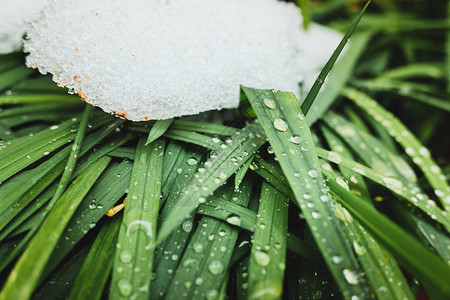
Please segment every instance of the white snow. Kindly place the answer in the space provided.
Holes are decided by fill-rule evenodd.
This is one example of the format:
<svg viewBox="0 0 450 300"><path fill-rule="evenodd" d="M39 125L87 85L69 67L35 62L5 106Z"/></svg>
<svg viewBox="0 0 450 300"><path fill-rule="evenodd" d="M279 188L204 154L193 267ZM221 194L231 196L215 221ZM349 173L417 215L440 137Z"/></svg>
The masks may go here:
<svg viewBox="0 0 450 300"><path fill-rule="evenodd" d="M59 0L46 7L41 18L31 24L25 44L25 51L30 53L26 63L33 68L38 67L41 73L52 73L54 79L59 85L68 87L70 92L77 93L82 99L107 111L131 120L164 119L184 115L196 114L207 110L237 107L239 100L239 84L260 88L270 88L292 91L299 95L299 82L304 79L305 84L310 86L340 40L340 35L316 24L306 33L302 30L300 12L294 5L274 0L134 0L125 1L119 0L100 1L84 0L73 1Z"/></svg>
<svg viewBox="0 0 450 300"><path fill-rule="evenodd" d="M39 13L48 2L48 0L0 0L0 53L7 53L22 49L22 37L25 32L27 22L34 20L39 16Z"/></svg>

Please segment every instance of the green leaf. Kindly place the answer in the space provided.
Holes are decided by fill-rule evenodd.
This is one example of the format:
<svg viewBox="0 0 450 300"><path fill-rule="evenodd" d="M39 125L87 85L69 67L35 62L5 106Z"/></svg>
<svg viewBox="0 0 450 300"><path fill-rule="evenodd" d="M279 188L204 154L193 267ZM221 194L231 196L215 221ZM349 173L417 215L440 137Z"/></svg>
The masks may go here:
<svg viewBox="0 0 450 300"><path fill-rule="evenodd" d="M176 228L183 222L185 216L194 211L200 203L205 202L207 197L210 195L240 168L265 142L265 137L259 126L250 124L235 133L225 148L213 152L208 160L204 163L204 167L199 168L197 175L187 187L181 196L177 206L175 206L167 218L167 222L162 224L161 228L158 234L158 243L163 240Z"/></svg>
<svg viewBox="0 0 450 300"><path fill-rule="evenodd" d="M450 233L450 222L447 216L435 205L430 205L430 204L425 194L419 193L420 189L417 193L412 193L409 187L407 187L403 181L399 177L381 175L374 170L369 168L350 159L343 157L335 152L325 150L320 148L316 148L318 156L350 169L359 174L385 187L420 209L432 218L443 225ZM424 195L423 197L416 195Z"/></svg>
<svg viewBox="0 0 450 300"><path fill-rule="evenodd" d="M142 137L138 143L125 210L117 244L118 251L115 256L113 273L110 290L110 299L124 299L131 296L144 299L148 299L153 262L157 221L158 217L161 188L161 181L165 140L159 139L146 146L145 141Z"/></svg>
<svg viewBox="0 0 450 300"><path fill-rule="evenodd" d="M182 141L188 143L193 144L210 149L214 150L218 150L220 149L220 145L216 143L213 142L212 138L206 135L191 131L169 129L164 135L164 136L175 140Z"/></svg>
<svg viewBox="0 0 450 300"><path fill-rule="evenodd" d="M246 174L254 158L254 156L253 156L239 169L236 171L235 178L235 189L238 190L240 185Z"/></svg>
<svg viewBox="0 0 450 300"><path fill-rule="evenodd" d="M262 183L261 195L256 228L254 234L251 252L249 268L249 282L248 295L249 299L281 299L283 291L283 285L284 273L286 265L286 244L288 213L288 199L282 195L279 194L277 190L267 183Z"/></svg>
<svg viewBox="0 0 450 300"><path fill-rule="evenodd" d="M28 68L25 66L21 65L14 68L0 74L0 92L10 87L16 83L17 82L29 76L33 73L34 73L34 70Z"/></svg>
<svg viewBox="0 0 450 300"><path fill-rule="evenodd" d="M120 199L125 195L130 183L131 176L132 164L126 161L119 163L111 163L106 170L102 173L97 182L88 193L73 215L62 235L66 238L60 240L56 246L49 261L44 272L46 274L50 273L74 248L87 234L89 234L100 220L105 217L105 213Z"/></svg>
<svg viewBox="0 0 450 300"><path fill-rule="evenodd" d="M209 216L221 220L230 224L247 230L253 232L256 226L256 213L253 211L247 208L230 201L219 199L221 198L209 197L207 201L199 206L197 212L199 214ZM237 201L236 197L233 201Z"/></svg>
<svg viewBox="0 0 450 300"><path fill-rule="evenodd" d="M75 300L77 299L82 300L89 299L96 300L100 299L113 265L112 256L113 258L116 248L116 242L122 218L118 217L103 225L90 250L88 255L85 260L78 276L72 288L68 300Z"/></svg>
<svg viewBox="0 0 450 300"><path fill-rule="evenodd" d="M349 275L363 272L352 250L348 240L340 229L337 218L329 200L321 175L319 162L309 128L305 121L297 100L292 93L284 92L275 92L268 90L260 90L242 87L250 102L256 114L261 125L264 129L272 148L293 191L297 205L301 208L307 223L322 254L336 282L339 286L344 297L361 296L367 293L367 284L362 280L352 280Z"/></svg>
<svg viewBox="0 0 450 300"><path fill-rule="evenodd" d="M47 211L51 210L54 205L63 193L69 183L79 156L81 147L82 146L91 113L93 107L91 105L87 104L84 111L82 116L80 122L75 139L72 145L71 151L68 159L63 173L57 188L51 200L46 209Z"/></svg>
<svg viewBox="0 0 450 300"><path fill-rule="evenodd" d="M406 154L410 156L413 161L423 172L433 188L436 195L441 201L442 204L447 211L450 211L450 188L443 175L442 171L432 158L428 149L423 146L420 142L394 115L383 108L377 102L366 95L354 89L347 89L343 91L347 97L356 103L360 108L364 110L385 128L388 132L405 150Z"/></svg>
<svg viewBox="0 0 450 300"><path fill-rule="evenodd" d="M304 114L307 115L309 110L311 107L325 80L328 74L331 70L337 59L342 51L355 30L370 2L369 0L362 10L348 30L339 44L333 54L323 68L318 77L307 96L304 101L301 108Z"/></svg>
<svg viewBox="0 0 450 300"><path fill-rule="evenodd" d="M157 120L156 122L151 129L149 133L148 138L146 144L147 145L154 141L160 137L165 133L172 123L174 119L166 119L164 120Z"/></svg>
<svg viewBox="0 0 450 300"><path fill-rule="evenodd" d="M366 49L373 35L373 32L364 32L360 33L354 34L349 43L345 52L343 52L333 68L330 72L327 78L323 88L318 95L316 99L316 104L312 106L306 117L308 124L312 125L319 119L320 119L329 108L338 98L342 90L353 74L356 64Z"/></svg>
<svg viewBox="0 0 450 300"><path fill-rule="evenodd" d="M101 159L77 178L63 195L46 218L23 254L15 265L0 294L0 299L28 299L35 288L41 274L52 252L71 216L90 188L109 163L110 159L105 157Z"/></svg>
<svg viewBox="0 0 450 300"><path fill-rule="evenodd" d="M187 299L200 298L198 299L211 298L216 298L220 295L220 290L225 279L238 234L238 229L220 221L209 217L203 217L200 221L199 225L195 231L183 256L165 298L170 299L178 298ZM219 189L211 198L213 199L217 198L227 202L236 197L236 203L245 206L249 203L252 186L249 181L245 181L242 186L242 191L238 192L234 192L233 186L229 184Z"/></svg>
<svg viewBox="0 0 450 300"><path fill-rule="evenodd" d="M71 95L49 94L14 94L12 95L0 95L0 105L22 104L48 103L65 103L69 104L82 103L78 97Z"/></svg>
<svg viewBox="0 0 450 300"><path fill-rule="evenodd" d="M423 283L431 294L437 295L439 299L446 299L450 297L450 287L447 282L450 277L450 269L441 259L386 217L378 212L368 204L342 187L336 177L330 176L327 180L327 184L340 202L383 246L395 256L400 263Z"/></svg>
<svg viewBox="0 0 450 300"><path fill-rule="evenodd" d="M159 215L160 223L167 221L168 216L171 212L172 207L177 206L181 194L187 185L192 181L201 161L201 155L195 151L185 149L176 143L170 143L166 150L164 159L163 178L163 188L162 186L164 205ZM179 263L179 259L173 261L172 257L181 257L187 244L194 226L194 214L188 214L184 219L181 225L173 232L157 247L155 255L154 279L151 284L152 285L150 299L154 298L158 298L165 294L171 282Z"/></svg>

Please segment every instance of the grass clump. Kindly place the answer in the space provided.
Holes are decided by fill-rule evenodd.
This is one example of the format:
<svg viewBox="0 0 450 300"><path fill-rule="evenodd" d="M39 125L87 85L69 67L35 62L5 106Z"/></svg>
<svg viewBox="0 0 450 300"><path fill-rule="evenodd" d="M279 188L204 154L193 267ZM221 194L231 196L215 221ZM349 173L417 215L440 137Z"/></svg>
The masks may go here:
<svg viewBox="0 0 450 300"><path fill-rule="evenodd" d="M448 156L449 141L447 133L449 71L444 63L450 56L447 39L448 20L444 1L427 2L417 0L406 3L383 1L371 4L351 38L348 49L337 59L339 48L305 100L297 98L289 92L241 87L241 107L236 110L204 113L196 117L184 117L161 121L133 122L117 119L55 89L49 79L24 68L22 54L0 55L0 275L2 287L0 299L103 299L165 299L179 298L295 299L415 299L427 294L432 299L449 299L450 266ZM364 6L352 1L299 2L314 20L326 20L329 26L354 30L353 21ZM114 206L117 212L125 201L125 209L111 218L104 215Z"/></svg>

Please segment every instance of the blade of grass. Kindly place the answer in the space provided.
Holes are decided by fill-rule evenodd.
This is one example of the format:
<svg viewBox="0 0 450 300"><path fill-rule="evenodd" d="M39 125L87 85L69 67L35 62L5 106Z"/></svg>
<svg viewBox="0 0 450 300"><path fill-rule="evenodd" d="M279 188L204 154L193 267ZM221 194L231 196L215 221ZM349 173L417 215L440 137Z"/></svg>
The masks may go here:
<svg viewBox="0 0 450 300"><path fill-rule="evenodd" d="M194 132L190 131L180 130L169 129L164 135L164 136L175 140L182 141L188 143L197 145L206 148L214 150L219 150L220 146L212 141L212 138L208 136Z"/></svg>
<svg viewBox="0 0 450 300"><path fill-rule="evenodd" d="M355 30L365 11L370 3L369 0L362 10L348 30L339 44L333 54L323 68L313 86L302 104L301 109L306 116L312 105L324 82L328 74L331 70L337 59L342 51Z"/></svg>
<svg viewBox="0 0 450 300"><path fill-rule="evenodd" d="M252 232L255 230L256 222L256 213L249 209L240 205L235 202L230 201L212 197L208 199L205 203L199 205L197 212L199 214L209 216L223 221L231 225L237 226ZM237 201L237 198L233 198L232 201Z"/></svg>
<svg viewBox="0 0 450 300"><path fill-rule="evenodd" d="M388 132L405 150L406 154L410 156L413 161L423 172L433 188L436 195L440 200L446 211L450 211L450 188L443 175L442 171L432 158L428 149L423 146L420 142L394 115L387 111L379 105L372 99L366 95L354 89L346 89L344 92L345 96L350 99L382 125Z"/></svg>
<svg viewBox="0 0 450 300"><path fill-rule="evenodd" d="M356 64L371 40L373 33L369 32L363 32L361 33L354 34L346 50L337 61L335 65L328 75L324 88L318 95L316 99L316 105L313 106L306 116L307 123L311 125L320 119L338 97L348 81L351 77L355 68Z"/></svg>
<svg viewBox="0 0 450 300"><path fill-rule="evenodd" d="M219 294L225 279L234 247L237 240L238 229L220 221L209 217L203 217L192 238L184 254L166 295L167 299L181 298L185 299L202 298L217 298ZM216 192L212 198L218 198L226 201L234 197L238 197L236 203L240 205L246 206L249 201L252 187L250 181L245 181L242 186L240 192L235 192L232 185L228 184Z"/></svg>
<svg viewBox="0 0 450 300"><path fill-rule="evenodd" d="M71 150L71 145L67 147L34 169L24 174L19 174L18 177L20 177L17 181L0 187L0 191L6 195L0 205L1 209L0 218L0 228L3 228L11 220L62 173L65 165L64 160L69 154ZM90 149L113 131L119 125L124 121L115 121L88 136L83 144L81 151L82 156ZM94 155L90 155L90 163L88 164L81 164L79 169L75 171L76 176L82 170L88 167L91 162L92 163L119 145L129 140L129 137L119 134L111 140L109 145L102 146L94 152Z"/></svg>
<svg viewBox="0 0 450 300"><path fill-rule="evenodd" d="M88 104L87 104L81 118L77 132L65 167L64 171L60 180L57 188L51 200L46 209L48 212L52 209L56 202L64 192L69 183L79 156L81 147L83 143L85 137L86 131L91 114L93 106Z"/></svg>
<svg viewBox="0 0 450 300"><path fill-rule="evenodd" d="M254 156L252 156L241 168L236 171L235 178L235 189L238 190L240 185L246 174L254 158Z"/></svg>
<svg viewBox="0 0 450 300"><path fill-rule="evenodd" d="M423 63L412 63L395 68L389 70L382 73L377 79L392 79L401 80L413 78L418 78L416 77L423 78L430 77L436 79L440 79L444 77L444 71L442 66L433 62L427 62Z"/></svg>
<svg viewBox="0 0 450 300"><path fill-rule="evenodd" d="M78 118L73 118L75 119L68 120L58 125L51 126L47 129L32 136L28 136L16 139L12 141L4 147L0 148L0 182L4 181L24 168L44 157L75 138L77 129L77 125L79 122ZM109 117L96 118L90 122L89 132L90 132L103 125L108 121Z"/></svg>
<svg viewBox="0 0 450 300"><path fill-rule="evenodd" d="M350 159L343 157L337 153L328 151L320 148L316 148L318 156L350 169L357 173L385 187L420 209L425 213L430 216L430 218L440 223L450 232L450 222L448 218L435 204L431 204L424 196L417 197L417 194L412 193L399 178L381 175L372 169L369 168ZM435 203L432 200L431 203Z"/></svg>
<svg viewBox="0 0 450 300"><path fill-rule="evenodd" d="M286 177L280 172L272 164L268 163L262 159L259 155L256 155L250 168L250 169L263 178L272 185L284 195L289 199L296 199L290 187L287 182Z"/></svg>
<svg viewBox="0 0 450 300"><path fill-rule="evenodd" d="M113 265L113 260L110 258L114 256L116 248L115 246L122 218L118 217L103 225L90 250L87 256L72 288L68 300L75 300L77 299L82 300L89 299L96 300L101 299L102 293ZM103 266L100 268L97 266Z"/></svg>
<svg viewBox="0 0 450 300"><path fill-rule="evenodd" d="M33 73L34 73L34 70L30 69L23 65L21 65L14 68L0 74L0 92L12 86L17 82L29 76Z"/></svg>
<svg viewBox="0 0 450 300"><path fill-rule="evenodd" d="M54 300L67 299L70 292L70 288L75 281L78 275L84 260L85 260L89 250L91 243L88 244L78 251L53 274L34 294L32 298L33 300L38 299Z"/></svg>
<svg viewBox="0 0 450 300"><path fill-rule="evenodd" d="M15 94L11 95L0 95L0 105L26 104L47 103L80 103L80 98L72 95L63 94L65 95L55 94Z"/></svg>
<svg viewBox="0 0 450 300"><path fill-rule="evenodd" d="M270 185L263 182L257 221L257 225L255 230L251 252L249 268L249 282L248 295L249 299L280 299L283 292L283 286L284 272L286 265L286 243L288 212L288 199L282 195L278 194L277 190Z"/></svg>
<svg viewBox="0 0 450 300"><path fill-rule="evenodd" d="M337 164L340 170L344 177L348 179L349 183L349 187L352 192L353 193L358 195L362 198L370 202L370 195L362 175L340 164ZM344 157L348 157L350 159L354 159L350 151L342 141L330 130L326 126L321 126L321 129L324 135L324 136L331 148L333 150L339 154ZM319 158L320 157L319 150L321 148L317 148Z"/></svg>
<svg viewBox="0 0 450 300"><path fill-rule="evenodd" d="M327 184L340 202L387 250L394 254L397 260L408 270L429 288L428 292L442 299L450 298L450 287L446 279L450 277L450 269L442 260L394 223L386 217L378 212L366 202L362 201L339 184L337 178L332 176L327 179Z"/></svg>
<svg viewBox="0 0 450 300"><path fill-rule="evenodd" d="M319 161L315 153L314 145L309 128L305 121L297 100L292 93L282 92L275 92L268 90L259 90L242 87L258 117L259 122L264 129L284 173L293 191L297 205L301 208L307 223L322 254L336 282L339 286L344 297L360 296L365 295L368 291L367 283L363 280L351 280L348 274L361 274L362 270L352 250L348 240L339 227L338 221L330 204L326 189L320 174ZM336 257L339 257L339 263L336 265Z"/></svg>
<svg viewBox="0 0 450 300"><path fill-rule="evenodd" d="M201 159L201 155L193 151L186 149L175 143L170 143L166 151L164 162L163 179L166 178L163 182L163 199L166 199L159 218L161 224L168 221L168 216L171 212L172 207L177 206L180 196L186 187L193 179L197 171ZM166 239L157 247L155 255L154 279L151 284L152 285L150 298L159 298L165 294L172 280L175 271L179 264L179 260L173 260L172 257L181 257L187 245L190 236L194 227L194 214L187 214L180 226Z"/></svg>
<svg viewBox="0 0 450 300"><path fill-rule="evenodd" d="M95 228L97 223L104 217L106 212L119 200L125 195L130 183L132 166L131 163L125 161L118 164L113 163L102 173L97 182L88 193L73 215L62 234L65 238L60 240L56 246L54 251L43 273L45 275L50 274L56 267L85 236Z"/></svg>
<svg viewBox="0 0 450 300"><path fill-rule="evenodd" d="M401 272L396 263L389 254L382 249L365 230L361 228L359 224L351 219L347 212L335 205L333 209L339 220L344 223L342 227L348 238L352 243L354 249L366 272L365 273L369 280L377 296L381 299L389 299L412 298L407 284ZM307 246L302 246L297 253L318 264L322 264L321 260L310 256L310 252ZM280 178L283 177L274 167L271 171L272 177ZM298 248L293 246L288 236L288 248L294 251ZM393 277L396 284L391 284ZM329 164L326 169L331 170ZM320 147L316 149L320 152ZM304 252L305 247L308 251ZM266 164L271 165L266 162L262 161ZM295 240L298 242L298 238Z"/></svg>
<svg viewBox="0 0 450 300"><path fill-rule="evenodd" d="M7 141L6 142L14 139L17 138L16 134L2 121L0 121L0 140L5 141Z"/></svg>
<svg viewBox="0 0 450 300"><path fill-rule="evenodd" d="M443 95L435 95L433 92L436 90L432 87L431 90L425 91L421 91L420 88L430 89L430 86L428 85L419 86L418 84L404 81L390 80L386 80L372 80L358 81L354 83L356 87L365 89L371 91L384 91L393 92L403 97L406 97L413 100L419 101L423 103L445 111L450 113L450 103L446 100L447 96Z"/></svg>
<svg viewBox="0 0 450 300"><path fill-rule="evenodd" d="M80 175L59 200L51 212L46 218L23 254L14 267L3 288L0 294L0 299L28 299L31 295L48 260L67 223L77 207L96 180L107 166L110 160L109 158L102 158L90 168Z"/></svg>
<svg viewBox="0 0 450 300"><path fill-rule="evenodd" d="M262 131L258 126L250 124L243 129L237 131L225 148L211 154L210 159L205 162L204 167L199 168L198 174L188 186L181 197L178 206L173 208L172 212L168 217L169 222L162 224L161 228L158 234L158 242L162 241L177 227L182 223L185 216L195 210L201 202L206 201L206 197L210 195L222 184L238 170L265 142L265 137Z"/></svg>
<svg viewBox="0 0 450 300"><path fill-rule="evenodd" d="M152 127L149 133L148 138L146 144L147 145L154 141L163 135L167 130L170 126L174 120L173 119L157 120L155 123Z"/></svg>
<svg viewBox="0 0 450 300"><path fill-rule="evenodd" d="M117 245L118 250L114 259L114 266L110 291L110 299L123 299L131 296L144 299L149 297L149 293L155 245L155 237L161 189L161 181L165 140L159 139L146 146L145 139L141 138L138 143L132 174L123 220L120 229ZM141 272L136 272L136 267Z"/></svg>

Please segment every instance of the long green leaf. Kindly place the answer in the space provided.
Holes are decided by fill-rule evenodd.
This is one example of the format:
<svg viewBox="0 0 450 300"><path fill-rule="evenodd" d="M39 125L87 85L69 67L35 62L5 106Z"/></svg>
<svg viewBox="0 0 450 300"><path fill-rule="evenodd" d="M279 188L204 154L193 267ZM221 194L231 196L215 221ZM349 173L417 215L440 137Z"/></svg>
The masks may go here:
<svg viewBox="0 0 450 300"><path fill-rule="evenodd" d="M161 228L158 234L158 242L162 241L176 228L183 222L184 217L196 209L200 203L205 202L207 197L210 195L240 168L265 142L265 137L259 126L251 125L247 125L244 129L237 131L225 148L216 151L212 153L210 158L204 164L204 166L199 168L198 173L180 197L179 204L175 207L167 218L168 222L162 224Z"/></svg>
<svg viewBox="0 0 450 300"><path fill-rule="evenodd" d="M357 197L348 191L340 184L336 177L330 176L327 181L327 184L340 202L387 250L394 254L398 261L407 269L428 287L431 294L438 295L440 299L446 299L450 297L450 287L448 284L448 278L450 278L450 268L438 257L397 225L381 214L368 204Z"/></svg>
<svg viewBox="0 0 450 300"><path fill-rule="evenodd" d="M197 298L202 299L214 299L219 297L221 287L225 279L238 234L238 229L216 219L208 217L203 217L200 222L185 252L184 253L166 296L167 299L181 298L184 299L193 299ZM235 197L237 204L247 206L250 196L252 187L251 182L247 181L243 183L241 192L234 192L233 184L228 184L217 191L211 198L217 198L227 201ZM173 256L169 259L179 259Z"/></svg>
<svg viewBox="0 0 450 300"><path fill-rule="evenodd" d="M148 299L153 263L153 258L155 246L155 239L161 189L161 181L165 140L159 139L146 146L145 139L141 138L138 142L126 206L117 244L117 251L114 260L114 266L110 292L111 299L126 299L130 297L144 299Z"/></svg>
<svg viewBox="0 0 450 300"><path fill-rule="evenodd" d="M116 219L103 225L103 226L90 250L88 255L85 260L78 276L72 288L68 299L73 300L77 299L82 300L88 299L97 300L101 298L103 290L109 276L113 263L112 257L113 257L116 249L115 244L120 226L121 218L114 218ZM103 266L100 268L97 266Z"/></svg>
<svg viewBox="0 0 450 300"><path fill-rule="evenodd" d="M321 118L326 111L330 108L334 101L338 99L342 89L351 77L355 68L356 64L366 48L373 35L373 32L361 32L353 35L346 51L342 54L329 74L324 85L324 87L319 93L315 101L317 103L312 106L306 117L307 122L311 125Z"/></svg>
<svg viewBox="0 0 450 300"><path fill-rule="evenodd" d="M259 90L242 87L250 102L263 128L286 177L294 193L297 204L302 210L308 225L321 252L336 282L339 286L344 297L349 298L356 295L363 296L368 292L365 280L355 280L353 275L362 273L361 268L352 250L348 240L339 228L339 224L326 192L326 188L320 174L319 162L309 128L305 121L297 100L292 93L284 92L275 92L268 90Z"/></svg>
<svg viewBox="0 0 450 300"><path fill-rule="evenodd" d="M372 99L366 95L354 89L347 89L343 92L348 98L355 102L358 106L364 110L383 126L389 133L393 137L400 143L405 150L406 154L409 155L415 164L420 167L432 186L436 195L441 201L442 204L447 211L450 211L450 188L443 175L442 171L432 158L428 149L423 146L420 142L394 115L387 111L379 105Z"/></svg>
<svg viewBox="0 0 450 300"><path fill-rule="evenodd" d="M281 299L283 291L283 285L284 273L286 265L286 253L287 245L286 241L287 233L288 209L288 199L282 195L278 194L277 190L267 183L263 183L262 188L256 229L254 233L249 270L249 284L248 295L249 299Z"/></svg>
<svg viewBox="0 0 450 300"><path fill-rule="evenodd" d="M49 214L44 221L38 231L17 263L10 274L0 295L0 299L29 299L50 256L66 225L73 213L88 191L109 163L110 159L105 157L101 159L89 169L82 173L63 195Z"/></svg>
<svg viewBox="0 0 450 300"><path fill-rule="evenodd" d="M305 115L307 115L309 110L311 107L325 80L329 72L330 72L339 56L342 51L355 30L358 24L365 12L367 8L371 1L369 0L355 20L348 30L339 44L333 54L325 65L322 70L310 91L304 101L301 108Z"/></svg>
<svg viewBox="0 0 450 300"><path fill-rule="evenodd" d="M173 119L166 119L164 120L158 120L152 127L149 133L148 138L146 144L147 145L154 141L164 134L173 122Z"/></svg>

